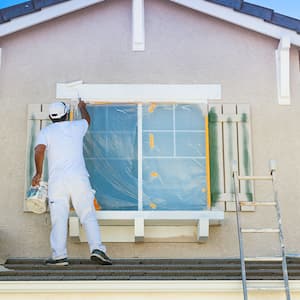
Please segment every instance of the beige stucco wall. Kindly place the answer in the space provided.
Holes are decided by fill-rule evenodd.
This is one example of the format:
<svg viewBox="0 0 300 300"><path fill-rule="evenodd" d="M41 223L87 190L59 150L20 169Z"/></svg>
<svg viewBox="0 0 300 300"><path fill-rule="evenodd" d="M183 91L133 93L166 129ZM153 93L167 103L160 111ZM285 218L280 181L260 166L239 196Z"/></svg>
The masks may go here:
<svg viewBox="0 0 300 300"><path fill-rule="evenodd" d="M300 131L299 116L300 78L298 49L291 47L291 77L292 103L289 107L277 105L276 86L275 51L278 41L202 14L166 1L145 0L146 48L145 52L133 52L131 30L131 0L110 0L83 10L2 38L0 44L3 51L0 73L0 143L1 147L0 168L0 256L47 257L50 253L49 238L50 226L49 217L23 213L27 103L48 103L54 100L56 83L82 80L87 83L152 83L205 84L216 83L222 85L222 102L251 103L253 142L254 170L256 174L266 174L269 158L278 160L279 191L288 253L300 253L300 206L299 202L300 188L298 181L300 177L299 139ZM224 226L210 228L209 240L206 244L176 243L107 244L111 257L230 257L239 255L235 231L235 215L226 212ZM266 239L253 239L247 244L252 252L258 248L270 255L275 248L275 243ZM69 256L88 256L88 246L69 240ZM257 186L257 194L263 197L267 194L261 186ZM254 212L255 224L265 217Z"/></svg>

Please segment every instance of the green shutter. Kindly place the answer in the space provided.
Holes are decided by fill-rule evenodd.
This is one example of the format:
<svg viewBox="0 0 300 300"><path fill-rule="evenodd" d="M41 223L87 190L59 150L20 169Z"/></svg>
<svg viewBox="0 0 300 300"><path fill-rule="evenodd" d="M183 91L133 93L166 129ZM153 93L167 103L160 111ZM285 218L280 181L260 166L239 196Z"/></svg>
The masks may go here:
<svg viewBox="0 0 300 300"><path fill-rule="evenodd" d="M222 207L226 210L234 210L233 201L234 197L232 174L232 164L233 160L238 161L239 171L239 175L252 175L252 155L251 136L250 109L248 104L209 104L209 127L211 182L211 190L212 206L217 206ZM247 181L240 185L240 199L246 201L252 201L254 188L252 182Z"/></svg>
<svg viewBox="0 0 300 300"><path fill-rule="evenodd" d="M28 104L27 123L27 140L25 172L25 186L24 191L25 189L24 196L26 200L26 194L31 184L31 180L35 172L34 152L34 148L37 136L41 129L50 123L48 116L48 105L44 104ZM48 178L48 172L47 159L45 159L44 163L42 180L47 182ZM24 211L28 211L26 207L26 202L24 202Z"/></svg>

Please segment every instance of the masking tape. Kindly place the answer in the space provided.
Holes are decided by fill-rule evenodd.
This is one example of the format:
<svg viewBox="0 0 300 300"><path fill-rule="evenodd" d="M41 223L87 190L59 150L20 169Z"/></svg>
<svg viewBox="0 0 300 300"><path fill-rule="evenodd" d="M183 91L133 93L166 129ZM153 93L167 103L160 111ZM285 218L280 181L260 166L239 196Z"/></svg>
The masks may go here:
<svg viewBox="0 0 300 300"><path fill-rule="evenodd" d="M154 177L158 177L158 173L156 172L151 172L151 176Z"/></svg>
<svg viewBox="0 0 300 300"><path fill-rule="evenodd" d="M156 107L156 104L155 103L151 103L148 109L149 114L150 113L153 113Z"/></svg>
<svg viewBox="0 0 300 300"><path fill-rule="evenodd" d="M94 206L96 210L101 210L101 205L98 203L96 198L94 198Z"/></svg>
<svg viewBox="0 0 300 300"><path fill-rule="evenodd" d="M149 140L150 148L153 149L154 147L154 136L151 132L151 134L149 134Z"/></svg>
<svg viewBox="0 0 300 300"><path fill-rule="evenodd" d="M150 208L155 209L157 208L157 205L154 203L152 202L149 204Z"/></svg>

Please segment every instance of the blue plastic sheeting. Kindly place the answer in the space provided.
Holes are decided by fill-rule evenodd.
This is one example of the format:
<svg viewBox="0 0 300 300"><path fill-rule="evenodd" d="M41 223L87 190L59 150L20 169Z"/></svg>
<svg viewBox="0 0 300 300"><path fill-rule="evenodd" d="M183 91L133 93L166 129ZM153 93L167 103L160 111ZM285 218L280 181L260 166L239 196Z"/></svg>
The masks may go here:
<svg viewBox="0 0 300 300"><path fill-rule="evenodd" d="M103 210L137 210L138 206L138 192L137 180L138 176L137 169L137 105L117 105L111 106L107 105L105 106L87 106L91 117L91 124L85 138L84 154L86 159L86 164L90 175L91 183L96 192L96 198L98 202Z"/></svg>
<svg viewBox="0 0 300 300"><path fill-rule="evenodd" d="M125 105L89 105L88 110L91 116L91 124L85 138L84 154L92 185L96 192L96 198L103 210L138 210L138 163L142 163L142 184L143 196L141 207L145 210L207 210L206 156L205 149L205 120L198 105L144 105L142 111L142 139L141 143L142 161L138 162L138 110L136 104L127 104Z"/></svg>

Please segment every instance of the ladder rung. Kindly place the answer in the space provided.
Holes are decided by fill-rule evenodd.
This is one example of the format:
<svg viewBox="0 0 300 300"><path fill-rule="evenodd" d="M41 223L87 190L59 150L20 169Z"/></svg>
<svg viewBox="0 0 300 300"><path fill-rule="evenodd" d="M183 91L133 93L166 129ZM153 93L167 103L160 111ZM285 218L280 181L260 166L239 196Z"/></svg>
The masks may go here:
<svg viewBox="0 0 300 300"><path fill-rule="evenodd" d="M263 229L241 229L241 232L246 233L278 233L279 231L279 229L267 228Z"/></svg>
<svg viewBox="0 0 300 300"><path fill-rule="evenodd" d="M244 201L240 201L240 205L243 206L276 206L276 202L260 202Z"/></svg>
<svg viewBox="0 0 300 300"><path fill-rule="evenodd" d="M241 180L273 180L273 177L271 176L238 176L238 179Z"/></svg>
<svg viewBox="0 0 300 300"><path fill-rule="evenodd" d="M244 260L247 261L255 261L253 262L258 261L281 261L284 259L281 257L245 257Z"/></svg>

